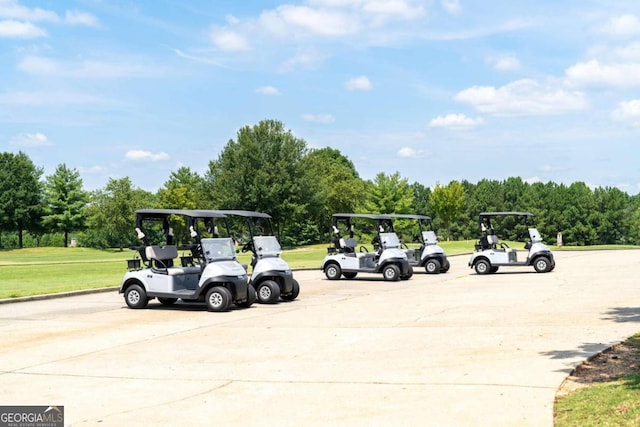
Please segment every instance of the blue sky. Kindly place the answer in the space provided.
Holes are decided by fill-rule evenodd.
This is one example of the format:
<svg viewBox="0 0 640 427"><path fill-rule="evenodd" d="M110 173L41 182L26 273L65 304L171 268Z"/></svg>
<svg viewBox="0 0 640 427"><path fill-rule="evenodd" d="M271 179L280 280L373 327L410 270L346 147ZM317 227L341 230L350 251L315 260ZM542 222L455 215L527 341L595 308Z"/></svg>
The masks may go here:
<svg viewBox="0 0 640 427"><path fill-rule="evenodd" d="M180 165L202 174L240 128L267 119L277 119L312 148L333 147L350 157L363 179L399 172L402 177L430 186L457 180L505 179L517 175L529 182L586 182L589 186L617 187L633 195L640 191L640 1L584 0L553 1L545 0L312 0L300 1L110 0L42 1L0 0L0 151L25 152L49 176L61 162L79 171L86 189L102 188L110 178L130 177L134 185L155 192Z"/></svg>

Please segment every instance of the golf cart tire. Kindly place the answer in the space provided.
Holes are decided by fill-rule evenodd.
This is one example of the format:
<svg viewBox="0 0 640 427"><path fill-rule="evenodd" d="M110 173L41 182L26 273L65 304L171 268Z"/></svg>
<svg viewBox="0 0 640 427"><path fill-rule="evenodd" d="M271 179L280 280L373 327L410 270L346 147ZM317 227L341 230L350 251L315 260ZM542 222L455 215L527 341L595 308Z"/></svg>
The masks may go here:
<svg viewBox="0 0 640 427"><path fill-rule="evenodd" d="M439 274L441 271L442 266L441 265L438 259L429 259L425 264L425 269L426 273L431 274Z"/></svg>
<svg viewBox="0 0 640 427"><path fill-rule="evenodd" d="M413 267L411 266L409 266L409 269L407 274L405 275L401 275L401 280L408 280L413 276L414 272Z"/></svg>
<svg viewBox="0 0 640 427"><path fill-rule="evenodd" d="M493 266L492 268L491 266L490 273L496 273L499 269L499 267L497 266Z"/></svg>
<svg viewBox="0 0 640 427"><path fill-rule="evenodd" d="M482 259L480 260L479 260L475 263L474 268L477 274L481 275L488 274L491 270L491 266L489 262L486 260Z"/></svg>
<svg viewBox="0 0 640 427"><path fill-rule="evenodd" d="M287 294L281 294L281 298L286 301L291 301L295 299L296 299L299 294L300 289L299 284L297 280L293 279L292 288L292 292L291 292Z"/></svg>
<svg viewBox="0 0 640 427"><path fill-rule="evenodd" d="M280 295L280 287L275 281L271 280L265 280L259 284L256 289L258 300L262 304L273 304L279 301Z"/></svg>
<svg viewBox="0 0 640 427"><path fill-rule="evenodd" d="M341 274L342 274L340 266L336 263L332 262L326 266L325 269L325 274L328 280L336 280L340 279Z"/></svg>
<svg viewBox="0 0 640 427"><path fill-rule="evenodd" d="M441 273L445 273L449 271L451 265L449 261L447 260L445 260L445 262L441 269Z"/></svg>
<svg viewBox="0 0 640 427"><path fill-rule="evenodd" d="M137 284L133 284L127 288L124 294L125 301L128 307L134 309L139 309L143 308L147 306L149 300L147 296L146 292L143 287Z"/></svg>
<svg viewBox="0 0 640 427"><path fill-rule="evenodd" d="M214 312L220 312L227 311L231 303L232 296L229 290L221 286L215 286L208 290L206 294L205 301L208 310Z"/></svg>
<svg viewBox="0 0 640 427"><path fill-rule="evenodd" d="M342 275L347 279L353 279L357 276L357 272L343 272Z"/></svg>
<svg viewBox="0 0 640 427"><path fill-rule="evenodd" d="M541 257L536 258L534 262L534 267L535 271L539 273L543 273L547 272L551 270L551 264L550 260L546 257L545 256L541 256Z"/></svg>
<svg viewBox="0 0 640 427"><path fill-rule="evenodd" d="M247 293L248 295L247 300L242 302L236 303L236 306L243 308L249 308L257 299L257 294L255 289L253 286L249 285L247 288Z"/></svg>
<svg viewBox="0 0 640 427"><path fill-rule="evenodd" d="M394 264L390 264L386 266L385 266L382 271L384 279L384 280L389 281L396 281L400 280L400 270L398 266Z"/></svg>
<svg viewBox="0 0 640 427"><path fill-rule="evenodd" d="M162 304L168 306L172 305L177 302L177 298L172 298L158 297L158 301Z"/></svg>

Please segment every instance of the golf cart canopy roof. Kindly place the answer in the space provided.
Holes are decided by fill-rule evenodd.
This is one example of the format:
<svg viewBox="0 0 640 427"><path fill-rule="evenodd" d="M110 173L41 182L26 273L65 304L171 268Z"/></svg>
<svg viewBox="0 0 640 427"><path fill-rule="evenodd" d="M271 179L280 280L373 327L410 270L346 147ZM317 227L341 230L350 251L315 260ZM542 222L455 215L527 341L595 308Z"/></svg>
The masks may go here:
<svg viewBox="0 0 640 427"><path fill-rule="evenodd" d="M419 220L431 220L431 217L429 216L417 214L388 214L394 218L414 219Z"/></svg>
<svg viewBox="0 0 640 427"><path fill-rule="evenodd" d="M245 217L267 218L271 219L272 217L268 214L259 212L242 210L218 210L215 212L217 212L228 215L233 215Z"/></svg>
<svg viewBox="0 0 640 427"><path fill-rule="evenodd" d="M190 217L211 218L225 218L224 214L218 211L208 210L198 210L176 209L140 209L135 211L136 215L149 219L162 219L170 215L181 215Z"/></svg>
<svg viewBox="0 0 640 427"><path fill-rule="evenodd" d="M344 218L363 218L376 220L381 219L392 219L392 216L387 214L368 214L346 213L336 213L338 214L333 214L333 218L335 219Z"/></svg>

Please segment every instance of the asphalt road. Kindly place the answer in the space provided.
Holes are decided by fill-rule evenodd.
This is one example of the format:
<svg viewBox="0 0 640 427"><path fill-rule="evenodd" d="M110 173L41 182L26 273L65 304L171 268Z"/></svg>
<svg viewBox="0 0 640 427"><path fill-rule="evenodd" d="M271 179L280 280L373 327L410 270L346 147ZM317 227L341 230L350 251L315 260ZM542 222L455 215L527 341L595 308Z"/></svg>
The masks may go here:
<svg viewBox="0 0 640 427"><path fill-rule="evenodd" d="M0 405L64 405L66 426L197 426L201 425L318 426L334 425L363 426L551 426L555 390L576 365L590 356L640 330L639 251L592 252L557 252L557 267L552 273L538 274L531 268L503 269L494 275L479 276L467 267L468 256L451 257L451 271L435 276L417 272L410 281L386 282L373 274L353 280L327 281L320 271L298 271L293 274L301 284L300 298L292 302L212 314L202 306L181 304L168 308L152 301L146 310L130 310L116 291L71 297L0 305Z"/></svg>

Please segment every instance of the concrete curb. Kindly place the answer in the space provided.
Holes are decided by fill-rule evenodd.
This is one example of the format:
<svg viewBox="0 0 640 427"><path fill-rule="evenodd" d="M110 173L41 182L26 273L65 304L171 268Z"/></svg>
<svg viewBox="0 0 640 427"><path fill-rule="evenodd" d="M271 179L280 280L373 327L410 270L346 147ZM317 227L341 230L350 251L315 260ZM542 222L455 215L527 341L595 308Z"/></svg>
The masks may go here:
<svg viewBox="0 0 640 427"><path fill-rule="evenodd" d="M0 305L3 304L15 303L24 302L44 300L68 297L98 293L104 293L113 291L117 291L120 287L108 287L104 288L100 288L81 290L65 292L61 293L38 295L29 296L12 298L0 299Z"/></svg>

